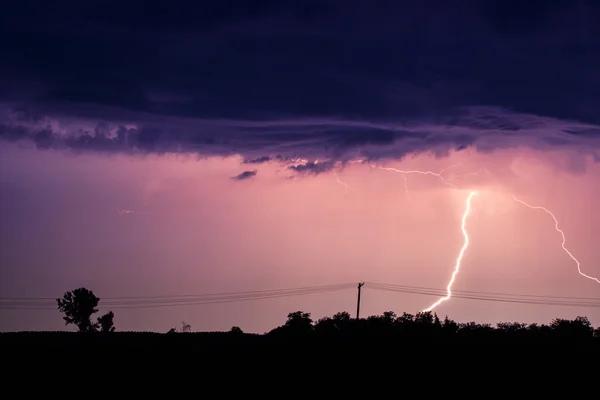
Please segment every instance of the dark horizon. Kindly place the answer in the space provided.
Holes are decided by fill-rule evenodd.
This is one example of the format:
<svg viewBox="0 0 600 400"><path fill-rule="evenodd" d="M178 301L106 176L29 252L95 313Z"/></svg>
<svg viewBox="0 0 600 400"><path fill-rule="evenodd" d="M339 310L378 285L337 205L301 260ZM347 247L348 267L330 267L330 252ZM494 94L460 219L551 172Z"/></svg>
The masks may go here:
<svg viewBox="0 0 600 400"><path fill-rule="evenodd" d="M440 318L435 311L422 310L414 313L404 311L398 314L394 311L389 310L379 314L365 316L360 314L365 289L369 290L402 293L409 293L430 296L443 297L444 292L435 293L431 288L410 287L368 282L363 282L355 285L350 283L299 288L231 293L193 295L160 296L140 298L136 296L103 299L87 288L80 288L65 292L62 297L52 298L0 298L0 309L56 311L56 316L62 315L66 329L51 332L85 332L89 330L96 332L126 332L115 326L115 319L119 322L120 309L135 309L148 308L157 309L175 307L200 307L212 304L227 303L242 303L246 301L263 301L267 299L317 295L321 293L356 290L356 309L353 315L347 311L336 312L333 317L327 316L316 319L311 318L311 313L300 311L288 314L288 324L290 319L301 319L318 330L336 320L348 321L353 320L375 321L382 318L390 324L401 324L413 321L426 321L431 324L438 324L442 320L458 329L476 329L506 331L532 331L557 329L566 324L588 326L591 335L600 337L600 325L596 329L585 315L579 315L572 320L561 318L554 318L546 323L525 323L521 321L499 321L495 324L472 321L455 322L446 314ZM520 304L537 304L549 306L595 308L600 307L600 298L564 297L534 297L511 294L472 292L453 292L452 300L459 299ZM165 333L186 333L197 332L186 321L181 321L181 328L173 327ZM87 311L82 311L84 317L74 317L73 311L87 303ZM231 330L221 330L217 332L244 332L239 326L233 324ZM279 327L262 332L249 332L253 334L265 335L276 331ZM99 305L108 312L103 315L99 314ZM72 303L75 307L69 309L64 301ZM40 332L49 332L41 328ZM24 333L33 331L16 331Z"/></svg>
<svg viewBox="0 0 600 400"><path fill-rule="evenodd" d="M414 313L404 312L398 314L389 310L377 315L370 315L365 317L360 315L362 291L366 283L357 283L356 315L352 316L348 311L340 311L331 316L314 319L311 313L300 310L288 313L286 322L261 334L251 333L253 335L264 335L279 338L291 337L297 339L310 334L337 339L354 337L359 338L365 334L378 335L386 332L400 335L419 336L425 335L429 339L459 337L468 340L474 335L485 337L495 333L499 338L533 340L586 340L597 339L600 346L600 326L595 328L586 316L580 315L573 319L554 318L548 323L541 324L510 321L500 321L494 325L488 323L466 322L456 322L447 316L441 317L435 311L425 310ZM183 297L167 299L141 299L136 297L122 298L120 306L108 299L108 307L110 311L103 315L99 314L99 305L102 300L91 290L84 287L65 292L62 297L55 298L56 311L63 319L65 326L75 328L76 332L86 334L104 334L127 333L127 331L119 331L115 325L115 314L112 310L124 307L159 307L177 304L182 305L193 305L235 301L256 300L277 297L310 295L319 292L349 289L351 284L340 284L320 287L289 289L278 292L270 291L241 294L222 294L220 299L212 295L198 299ZM576 301L591 300L582 298L560 299L505 298L479 297L478 300L501 301L528 303L535 302L558 305L575 305ZM172 327L165 334L184 333L227 333L239 336L246 333L236 324L226 331L196 332L186 321L181 321L181 327ZM40 307L40 299L13 299L14 307ZM406 292L412 288L393 288L388 285L369 283L366 287L382 290ZM588 303L587 307L600 307L600 303ZM160 333L158 332L141 332L132 331L128 333ZM465 297L465 294L457 293L456 297ZM37 331L41 333L59 333L44 331ZM27 304L27 300L39 302ZM33 333L25 331L16 333Z"/></svg>

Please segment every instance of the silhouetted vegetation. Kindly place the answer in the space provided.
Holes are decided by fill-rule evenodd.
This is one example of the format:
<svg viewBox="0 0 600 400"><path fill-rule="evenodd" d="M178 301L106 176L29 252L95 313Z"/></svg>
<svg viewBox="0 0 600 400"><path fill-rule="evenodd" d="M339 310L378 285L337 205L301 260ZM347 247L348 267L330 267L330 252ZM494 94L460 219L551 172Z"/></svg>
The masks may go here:
<svg viewBox="0 0 600 400"><path fill-rule="evenodd" d="M93 292L85 288L79 288L72 291L69 291L64 294L62 299L58 297L57 302L59 311L64 314L65 325L74 324L78 328L80 332L94 332L99 330L103 332L112 332L115 330L114 323L114 314L112 311L98 318L96 323L91 321L91 316L99 311L97 308L100 300Z"/></svg>
<svg viewBox="0 0 600 400"><path fill-rule="evenodd" d="M114 314L111 310L108 313L98 318L98 322L99 330L102 332L113 332L115 331L114 322Z"/></svg>
<svg viewBox="0 0 600 400"><path fill-rule="evenodd" d="M479 324L474 322L458 323L446 316L441 320L436 313L426 312L397 314L389 310L380 315L358 319L352 318L348 312L340 312L330 317L324 317L315 322L309 313L302 311L290 312L284 324L262 335L248 335L235 325L229 332L220 333L225 341L235 341L245 337L263 337L262 341L295 340L322 340L328 343L332 341L363 340L371 340L376 337L378 341L397 340L409 340L413 342L448 343L576 343L600 346L600 328L594 329L587 317L579 316L573 320L555 319L548 324L529 324L514 322L500 322L494 326L490 324ZM64 294L63 299L57 299L59 311L64 314L66 324L75 324L80 332L115 332L113 311L98 318L96 323L91 321L91 316L98 311L97 307L100 300L93 292L85 288L79 288ZM172 328L166 333L171 337L179 333L185 333L197 338L198 333L192 333L191 325L182 320L180 329Z"/></svg>
<svg viewBox="0 0 600 400"><path fill-rule="evenodd" d="M600 328L594 329L587 317L578 317L573 320L561 319L554 319L548 325L528 324L513 322L500 322L495 327L490 324L481 324L473 322L457 323L446 316L441 320L436 313L420 312L416 314L404 313L399 316L392 311L358 320L354 319L346 312L337 313L332 317L321 318L314 324L309 313L298 311L289 314L285 324L271 331L266 335L276 337L290 337L309 336L319 339L331 339L342 340L350 338L371 338L376 337L381 340L391 339L447 343L469 343L473 342L484 343L575 343L600 345Z"/></svg>
<svg viewBox="0 0 600 400"><path fill-rule="evenodd" d="M182 321L182 325L181 332L183 333L187 333L191 332L191 325L186 323L185 321Z"/></svg>
<svg viewBox="0 0 600 400"><path fill-rule="evenodd" d="M571 346L585 346L586 351L600 350L600 329L594 329L587 317L581 316L571 320L557 318L546 324L529 324L514 322L501 322L495 325L472 322L458 323L447 317L440 318L435 313L423 312L414 314L406 313L398 315L391 311L357 320L347 312L342 312L313 321L310 313L300 311L290 312L283 324L263 334L247 334L236 326L225 332L192 332L189 324L182 322L181 329L172 328L167 333L137 332L114 332L112 312L98 319L99 323L89 323L87 318L95 303L89 295L83 296L85 307L77 308L77 294L73 294L73 301L66 300L67 304L72 304L78 311L67 311L67 322L77 324L79 332L44 332L4 333L0 335L2 341L8 342L51 345L51 347L87 343L111 345L127 344L127 348L142 348L148 345L154 350L160 350L161 346L171 343L182 349L186 348L190 351L212 352L222 350L229 351L231 345L238 349L250 350L255 346L286 344L296 346L315 346L326 345L330 349L354 346L376 348L380 346L391 346L385 351L392 351L395 346L401 346L405 353L422 346L459 344L464 345L513 345L567 344ZM63 304L61 309L72 310ZM101 332L112 332L106 335Z"/></svg>
<svg viewBox="0 0 600 400"><path fill-rule="evenodd" d="M189 359L203 366L219 363L235 369L239 365L259 364L268 359L272 366L299 365L311 362L325 368L351 368L350 358L362 358L367 370L375 365L384 365L376 359L394 360L397 365L429 364L420 371L428 371L433 365L450 364L467 360L474 366L484 363L510 364L512 369L516 363L523 365L574 365L574 357L592 361L600 352L600 328L594 329L587 317L580 316L572 320L557 318L545 324L528 324L516 322L500 322L494 325L474 322L460 323L430 312L396 314L392 311L359 319L353 317L346 311L315 320L311 314L300 310L289 313L281 325L263 334L245 333L238 325L225 332L193 332L190 324L182 321L181 326L164 332L116 332L113 324L114 314L110 312L92 322L92 317L98 310L99 299L89 290L82 288L67 293L57 302L66 324L76 325L79 332L28 332L0 334L0 348L11 350L12 354L22 353L40 360L78 360L82 358L111 360L116 364L125 366L134 360L146 360L144 366L172 371L174 365L184 366L179 361ZM570 361L563 363L560 358L567 356Z"/></svg>

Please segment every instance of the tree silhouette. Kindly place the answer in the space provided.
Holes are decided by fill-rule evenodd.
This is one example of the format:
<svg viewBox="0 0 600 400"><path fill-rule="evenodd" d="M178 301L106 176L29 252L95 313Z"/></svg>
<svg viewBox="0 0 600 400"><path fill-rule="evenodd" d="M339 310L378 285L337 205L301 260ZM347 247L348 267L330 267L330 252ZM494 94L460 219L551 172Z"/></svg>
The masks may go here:
<svg viewBox="0 0 600 400"><path fill-rule="evenodd" d="M336 335L344 331L347 331L349 327L352 322L352 318L348 312L345 311L336 313L333 317L325 317L318 320L314 326L315 332L319 335Z"/></svg>
<svg viewBox="0 0 600 400"><path fill-rule="evenodd" d="M428 326L433 325L434 321L434 315L430 312L420 312L416 314L414 321L418 324L424 326Z"/></svg>
<svg viewBox="0 0 600 400"><path fill-rule="evenodd" d="M339 330L343 330L347 328L351 322L352 319L349 313L345 311L341 312L339 312L333 315L332 320L336 329Z"/></svg>
<svg viewBox="0 0 600 400"><path fill-rule="evenodd" d="M288 318L284 326L290 331L297 333L306 333L311 331L313 327L312 325L313 321L310 317L312 314L299 311L288 314Z"/></svg>
<svg viewBox="0 0 600 400"><path fill-rule="evenodd" d="M91 322L91 316L98 311L97 307L100 300L93 292L85 288L79 288L72 291L69 291L65 293L62 299L58 298L57 301L59 311L64 314L65 325L73 324L77 326L80 332L92 332L97 330L97 325Z"/></svg>
<svg viewBox="0 0 600 400"><path fill-rule="evenodd" d="M442 331L448 334L455 334L458 330L459 327L457 323L449 318L450 317L446 316L442 324Z"/></svg>
<svg viewBox="0 0 600 400"><path fill-rule="evenodd" d="M557 318L546 324L507 322L503 321L496 324L469 322L457 323L447 316L441 320L435 312L397 313L393 311L386 311L381 314L358 319L352 318L348 312L339 312L329 317L322 317L314 324L310 313L302 311L288 313L286 322L263 335L242 332L238 326L234 326L227 332L211 332L205 335L174 335L180 332L191 332L191 326L182 320L182 327L169 329L165 342L156 342L153 335L140 332L138 337L149 346L163 345L168 346L200 342L207 343L202 348L222 348L230 344L241 349L248 344L256 344L259 348L265 344L279 344L303 352L315 348L329 347L333 349L350 348L404 352L427 347L432 344L440 343L451 349L453 344L466 345L474 344L478 350L495 348L501 344L534 344L541 343L580 346L587 351L600 351L600 327L594 328L587 317L577 317L573 320ZM110 311L92 323L89 318L96 312L99 299L90 291L83 287L66 293L57 302L67 324L74 324L83 332L93 331L114 332L114 313ZM110 334L121 342L123 335ZM94 340L87 343L97 343L104 339Z"/></svg>
<svg viewBox="0 0 600 400"><path fill-rule="evenodd" d="M101 332L113 332L115 331L114 322L114 314L111 310L108 313L102 316L97 319L97 324L99 327Z"/></svg>
<svg viewBox="0 0 600 400"><path fill-rule="evenodd" d="M442 326L441 322L437 314L438 313L434 313L434 317L433 322L434 328L439 331L440 329L441 331Z"/></svg>
<svg viewBox="0 0 600 400"><path fill-rule="evenodd" d="M397 321L402 324L408 324L414 321L414 315L410 314L411 313L404 312L401 316L397 318Z"/></svg>
<svg viewBox="0 0 600 400"><path fill-rule="evenodd" d="M349 313L345 311L341 312L339 312L333 315L335 316L331 317L336 321L344 321L344 322L352 320L351 319L351 317Z"/></svg>
<svg viewBox="0 0 600 400"><path fill-rule="evenodd" d="M238 334L236 335L243 334L243 332L241 328L237 326L233 326L230 331L233 334Z"/></svg>
<svg viewBox="0 0 600 400"><path fill-rule="evenodd" d="M397 316L395 312L391 311L385 311L383 314L383 320L389 324L393 324L397 319Z"/></svg>
<svg viewBox="0 0 600 400"><path fill-rule="evenodd" d="M594 329L591 324L588 318L579 316L574 319L573 321L559 318L554 319L550 324L550 328L557 333L559 337L563 338L567 338L588 337L593 335Z"/></svg>

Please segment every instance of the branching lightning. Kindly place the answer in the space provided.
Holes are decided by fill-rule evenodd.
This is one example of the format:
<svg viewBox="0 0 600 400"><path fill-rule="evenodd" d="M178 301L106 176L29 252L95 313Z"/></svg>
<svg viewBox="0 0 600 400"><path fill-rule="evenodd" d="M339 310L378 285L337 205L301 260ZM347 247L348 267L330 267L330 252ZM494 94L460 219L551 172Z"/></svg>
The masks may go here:
<svg viewBox="0 0 600 400"><path fill-rule="evenodd" d="M466 229L466 221L471 209L471 204L472 198L478 193L475 191L471 191L466 201L465 211L463 215L461 228L465 240L463 245L456 260L455 266L449 282L447 286L447 295L438 300L428 308L424 310L426 312L431 311L441 303L450 299L452 295L451 289L456 277L459 272L462 260L469 243L469 238ZM459 163L445 168L439 172L415 170L402 170L390 167L378 167L379 169L401 173L404 179L404 184L407 194L409 194L407 183L407 174L415 174L435 176L437 178L444 184L453 188L458 189L458 187L445 179L442 174L446 170L460 165L463 163Z"/></svg>
<svg viewBox="0 0 600 400"><path fill-rule="evenodd" d="M124 209L116 208L117 212L119 215L138 214L142 214L149 215L149 213L145 212L141 212L130 209Z"/></svg>
<svg viewBox="0 0 600 400"><path fill-rule="evenodd" d="M402 170L391 167L383 167L379 166L378 168L383 170L396 172L403 174L404 178L408 174L412 174L429 175L434 176L441 180L444 184L453 188L457 189L457 186L445 180L441 173L443 170L439 173L436 173L431 171L409 170Z"/></svg>
<svg viewBox="0 0 600 400"><path fill-rule="evenodd" d="M471 191L467 198L464 212L462 217L461 228L464 239L463 245L456 260L454 268L446 289L446 296L439 299L430 306L422 311L429 312L452 297L452 287L459 272L464 255L469 245L469 236L466 227L467 220L469 216L473 197L477 195L477 191ZM455 189L459 189L456 185L445 179L442 173L448 169L461 165L463 163L459 163L445 168L439 172L416 170L403 170L391 167L384 167L370 164L370 168L377 168L382 170L400 173L404 180L404 187L408 196L410 196L408 185L407 175L412 174L435 176L439 180L445 185ZM562 240L561 245L563 249L576 264L580 275L595 282L600 283L599 279L585 274L581 270L580 262L574 256L565 246L566 241L564 233L559 227L559 223L554 214L544 207L538 206L533 206L513 196L514 200L532 209L538 209L542 210L551 216L555 223L555 229L561 234ZM351 188L344 182L340 180L336 172L334 171L337 182L345 187L347 192L351 192ZM461 176L478 175L484 172L491 173L484 168L477 171L464 174ZM358 162L363 163L363 160L358 160L350 163Z"/></svg>
<svg viewBox="0 0 600 400"><path fill-rule="evenodd" d="M478 193L472 190L467 198L465 210L462 219L461 229L464 237L464 243L461 249L457 258L453 273L449 282L447 286L447 295L439 299L424 311L428 312L432 310L441 303L450 299L452 295L451 289L455 279L460 269L462 259L467 248L469 244L469 238L468 233L466 229L466 222L470 212L471 208L471 201L473 197Z"/></svg>
<svg viewBox="0 0 600 400"><path fill-rule="evenodd" d="M134 210L124 209L117 208L117 213L120 215L124 215L134 213Z"/></svg>
<svg viewBox="0 0 600 400"><path fill-rule="evenodd" d="M465 240L462 248L457 258L453 273L447 287L447 295L434 303L423 311L427 312L431 311L441 303L448 300L452 297L452 286L459 271L463 257L469 243L469 238L466 229L466 220L470 212L471 206L471 201L477 192L472 191L467 199L465 211L462 221L462 232ZM555 229L561 234L562 240L561 245L563 249L576 264L580 275L595 282L600 283L600 279L587 275L581 271L580 263L569 250L565 246L566 241L564 233L559 227L558 221L554 215L546 208L539 206L533 206L513 196L514 200L532 209L538 209L542 210L551 216L555 223ZM405 181L405 188L408 194L408 188L406 184L406 174L412 174L430 175L436 177L446 185L455 188L459 188L443 178L442 174L444 170L454 167L450 166L437 173L431 171L409 170L401 170L389 167L378 167L379 169L401 173ZM483 172L490 172L486 168L466 175L474 175Z"/></svg>
<svg viewBox="0 0 600 400"><path fill-rule="evenodd" d="M564 232L559 228L559 224L557 219L554 214L544 207L540 206L533 206L519 199L513 195L513 199L531 209L537 209L542 210L551 216L555 223L555 229L561 234L562 240L561 245L563 249L576 264L579 274L586 278L600 283L600 279L587 275L581 271L580 263L574 256L566 247L566 240Z"/></svg>
<svg viewBox="0 0 600 400"><path fill-rule="evenodd" d="M345 187L347 193L349 194L351 190L351 189L348 184L340 180L338 175L337 172L333 171L336 178L338 184L340 184Z"/></svg>

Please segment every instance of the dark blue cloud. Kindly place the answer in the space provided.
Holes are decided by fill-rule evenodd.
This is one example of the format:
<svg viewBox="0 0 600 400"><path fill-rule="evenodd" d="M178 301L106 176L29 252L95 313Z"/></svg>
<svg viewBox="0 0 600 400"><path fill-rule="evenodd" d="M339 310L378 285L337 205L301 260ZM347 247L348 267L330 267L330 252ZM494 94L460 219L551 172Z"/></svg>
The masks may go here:
<svg viewBox="0 0 600 400"><path fill-rule="evenodd" d="M257 170L247 170L249 171L245 171L233 177L232 178L232 179L237 180L245 180L253 177L257 175Z"/></svg>
<svg viewBox="0 0 600 400"><path fill-rule="evenodd" d="M5 84L21 81L31 85L40 84L39 102L67 101L109 105L133 110L199 117L222 118L255 118L298 115L342 115L355 118L393 117L435 114L454 106L493 105L531 113L597 122L600 88L598 48L600 4L594 1L557 1L477 0L416 2L403 0L371 4L360 0L286 2L222 1L209 4L191 2L150 5L145 2L32 2L25 0L4 6L0 18L2 69ZM18 87L8 94L19 95Z"/></svg>
<svg viewBox="0 0 600 400"><path fill-rule="evenodd" d="M346 159L360 154L365 157L400 156L412 151L442 152L471 146L485 150L525 143L537 146L582 143L599 138L600 112L600 43L600 1L438 0L423 2L401 0L372 3L363 1L307 0L302 2L242 1L148 3L139 1L35 2L24 0L4 5L0 17L0 101L8 111L0 117L0 137L6 140L32 140L41 148L65 148L108 152L157 153L178 151L205 154L242 154L250 165L281 157L278 161L301 157Z"/></svg>
<svg viewBox="0 0 600 400"><path fill-rule="evenodd" d="M287 168L302 174L318 174L332 170L335 166L335 161L329 160L324 162L309 161L305 163L301 164L291 165Z"/></svg>
<svg viewBox="0 0 600 400"><path fill-rule="evenodd" d="M261 156L261 157L245 160L244 159L243 163L248 164L260 164L268 162L272 160L273 159L269 156Z"/></svg>

